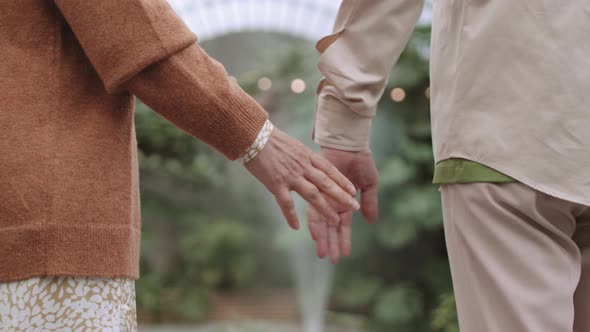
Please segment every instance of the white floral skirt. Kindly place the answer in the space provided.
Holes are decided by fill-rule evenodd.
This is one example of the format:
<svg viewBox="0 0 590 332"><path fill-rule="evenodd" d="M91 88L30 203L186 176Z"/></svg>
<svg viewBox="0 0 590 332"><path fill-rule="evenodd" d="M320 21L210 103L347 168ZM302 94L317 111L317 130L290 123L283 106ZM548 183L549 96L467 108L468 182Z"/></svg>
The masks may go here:
<svg viewBox="0 0 590 332"><path fill-rule="evenodd" d="M137 332L135 290L135 284L133 280L121 278L109 279L82 277L42 277L7 283L0 283L0 332L17 332L58 331L63 332L88 331Z"/></svg>

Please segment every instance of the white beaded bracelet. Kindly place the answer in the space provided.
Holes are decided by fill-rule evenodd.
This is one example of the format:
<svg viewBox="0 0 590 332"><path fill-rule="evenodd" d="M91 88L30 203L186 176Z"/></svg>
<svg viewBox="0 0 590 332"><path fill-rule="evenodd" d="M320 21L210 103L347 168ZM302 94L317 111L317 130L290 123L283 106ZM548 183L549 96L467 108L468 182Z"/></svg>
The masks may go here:
<svg viewBox="0 0 590 332"><path fill-rule="evenodd" d="M273 124L268 120L267 120L263 126L257 137L249 148L242 157L238 158L236 161L240 163L244 164L253 159L264 147L268 141L271 135L274 128Z"/></svg>

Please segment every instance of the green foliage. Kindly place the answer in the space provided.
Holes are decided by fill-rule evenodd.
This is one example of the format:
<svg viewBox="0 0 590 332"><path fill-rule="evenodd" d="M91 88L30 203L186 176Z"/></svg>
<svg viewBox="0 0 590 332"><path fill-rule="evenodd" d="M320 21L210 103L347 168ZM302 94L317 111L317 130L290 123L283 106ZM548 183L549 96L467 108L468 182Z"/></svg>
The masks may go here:
<svg viewBox="0 0 590 332"><path fill-rule="evenodd" d="M424 305L421 292L415 288L407 284L399 284L385 290L378 296L374 311L374 315L377 322L385 324L393 328L398 329L409 326L420 318L424 309Z"/></svg>
<svg viewBox="0 0 590 332"><path fill-rule="evenodd" d="M380 174L380 185L383 187L394 187L406 184L409 181L413 179L416 175L416 169L409 163L400 157L396 156L386 160L381 163Z"/></svg>
<svg viewBox="0 0 590 332"><path fill-rule="evenodd" d="M243 223L232 220L218 220L208 224L200 223L194 225L195 230L189 230L179 242L179 252L182 256L182 262L186 268L186 277L195 281L204 286L214 288L229 284L240 288L255 275L256 263L256 258L253 251L250 247L250 241L254 236L248 227Z"/></svg>
<svg viewBox="0 0 590 332"><path fill-rule="evenodd" d="M174 312L181 318L188 320L200 320L205 318L210 309L210 302L209 304L207 293L203 287L197 285L193 288L188 287L181 290L182 292L175 297L175 300L168 303L168 308L174 308Z"/></svg>
<svg viewBox="0 0 590 332"><path fill-rule="evenodd" d="M377 277L366 276L362 278L356 278L349 280L339 293L334 294L340 306L351 308L367 307L371 304L373 299L377 296L380 289L382 289L382 281Z"/></svg>
<svg viewBox="0 0 590 332"><path fill-rule="evenodd" d="M446 294L441 296L440 304L435 311L433 317L432 324L432 328L437 331L444 332L459 332L459 330L455 305L455 300L452 294Z"/></svg>
<svg viewBox="0 0 590 332"><path fill-rule="evenodd" d="M136 288L137 298L136 300L138 308L140 308L145 311L154 312L158 311L161 307L161 299L160 294L161 281L158 274L144 274L136 283Z"/></svg>

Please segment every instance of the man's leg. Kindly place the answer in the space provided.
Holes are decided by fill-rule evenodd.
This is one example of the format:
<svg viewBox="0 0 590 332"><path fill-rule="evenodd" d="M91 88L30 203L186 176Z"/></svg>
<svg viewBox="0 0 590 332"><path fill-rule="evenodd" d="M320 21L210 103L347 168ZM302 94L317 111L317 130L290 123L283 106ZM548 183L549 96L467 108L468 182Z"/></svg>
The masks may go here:
<svg viewBox="0 0 590 332"><path fill-rule="evenodd" d="M446 185L442 187L445 232L459 317L461 332L572 332L574 317L573 297L580 275L580 254L576 243L571 239L576 226L571 203L551 197L518 183L502 184L477 183L471 184Z"/></svg>
<svg viewBox="0 0 590 332"><path fill-rule="evenodd" d="M575 292L574 300L575 312L575 317L574 332L585 332L590 331L590 207L580 207L580 211L578 215L578 220L576 232L574 238L580 249L581 253L582 274L577 288Z"/></svg>

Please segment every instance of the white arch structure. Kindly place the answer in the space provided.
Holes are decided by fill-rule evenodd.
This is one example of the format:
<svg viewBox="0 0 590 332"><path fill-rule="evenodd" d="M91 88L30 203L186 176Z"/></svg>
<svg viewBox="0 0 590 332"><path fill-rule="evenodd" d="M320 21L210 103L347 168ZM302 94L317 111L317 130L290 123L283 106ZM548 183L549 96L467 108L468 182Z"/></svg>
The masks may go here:
<svg viewBox="0 0 590 332"><path fill-rule="evenodd" d="M245 31L257 31L278 32L306 39L313 42L330 33L341 1L337 0L169 0L172 6L194 32L198 34L201 41L212 39L223 35ZM428 5L421 19L422 24L430 22L430 5Z"/></svg>

